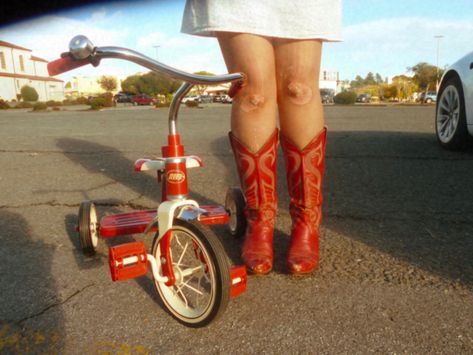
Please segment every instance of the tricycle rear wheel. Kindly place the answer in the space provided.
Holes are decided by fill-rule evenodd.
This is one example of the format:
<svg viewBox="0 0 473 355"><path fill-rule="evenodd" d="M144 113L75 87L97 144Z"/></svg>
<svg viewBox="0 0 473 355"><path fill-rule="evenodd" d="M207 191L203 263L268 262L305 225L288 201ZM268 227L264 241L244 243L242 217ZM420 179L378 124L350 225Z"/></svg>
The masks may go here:
<svg viewBox="0 0 473 355"><path fill-rule="evenodd" d="M78 218L79 238L81 247L84 254L88 256L91 256L95 254L98 243L98 222L96 210L94 202L89 201L84 201L80 203Z"/></svg>
<svg viewBox="0 0 473 355"><path fill-rule="evenodd" d="M232 187L227 190L225 201L225 208L230 218L228 225L228 229L231 235L237 238L241 238L245 233L247 225L246 217L244 211L246 206L246 202L243 193L239 187Z"/></svg>

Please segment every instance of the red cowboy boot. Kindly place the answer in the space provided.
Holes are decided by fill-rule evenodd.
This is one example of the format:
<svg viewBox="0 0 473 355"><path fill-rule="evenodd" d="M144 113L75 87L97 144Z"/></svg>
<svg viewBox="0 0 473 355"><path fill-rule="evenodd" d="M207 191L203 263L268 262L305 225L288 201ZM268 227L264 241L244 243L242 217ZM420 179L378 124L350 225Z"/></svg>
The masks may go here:
<svg viewBox="0 0 473 355"><path fill-rule="evenodd" d="M276 183L276 163L278 136L278 129L273 134L258 152L252 154L230 131L229 136L236 162L242 189L246 198L246 205L245 214L247 221L247 226L242 251L242 258L249 270L256 274L265 274L271 271L273 260L273 250L272 246L274 225L277 203L275 187Z"/></svg>
<svg viewBox="0 0 473 355"><path fill-rule="evenodd" d="M291 241L287 257L287 266L290 272L297 274L309 273L318 267L319 259L319 228L322 218L322 182L323 178L326 136L325 127L304 149L300 150L285 137L281 135L281 144L285 158L288 188L290 199L290 213L292 221Z"/></svg>

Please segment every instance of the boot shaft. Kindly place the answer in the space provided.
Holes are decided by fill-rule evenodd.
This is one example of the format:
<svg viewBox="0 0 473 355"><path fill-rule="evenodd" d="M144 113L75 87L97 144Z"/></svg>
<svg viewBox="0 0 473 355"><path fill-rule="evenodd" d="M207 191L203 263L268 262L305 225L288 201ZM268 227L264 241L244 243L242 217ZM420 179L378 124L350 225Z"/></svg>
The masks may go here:
<svg viewBox="0 0 473 355"><path fill-rule="evenodd" d="M258 152L253 153L230 132L229 136L236 163L242 189L246 198L247 211L258 210L262 211L264 210L275 211L277 202L276 191L276 164L278 136L278 129L273 134L261 148Z"/></svg>
<svg viewBox="0 0 473 355"><path fill-rule="evenodd" d="M326 127L305 147L300 149L285 137L281 134L281 144L284 155L286 168L286 174L288 189L291 201L291 214L293 209L313 209L321 205L323 200L322 195L322 186L324 171L326 136Z"/></svg>

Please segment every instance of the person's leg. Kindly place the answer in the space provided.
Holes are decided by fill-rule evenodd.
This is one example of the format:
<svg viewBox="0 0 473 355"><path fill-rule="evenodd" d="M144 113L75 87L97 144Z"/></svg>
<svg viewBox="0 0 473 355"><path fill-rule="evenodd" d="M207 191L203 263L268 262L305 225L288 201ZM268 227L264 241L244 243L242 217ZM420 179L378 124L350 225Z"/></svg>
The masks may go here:
<svg viewBox="0 0 473 355"><path fill-rule="evenodd" d="M290 197L290 212L292 220L291 241L287 258L287 267L291 273L307 273L312 271L318 266L319 256L319 230L322 214L322 182L324 170L324 163L326 132L324 128L323 109L318 86L319 78L322 43L314 40L302 41L278 40L275 44L275 51L277 74L278 99L281 131L281 143L285 157L288 188Z"/></svg>
<svg viewBox="0 0 473 355"><path fill-rule="evenodd" d="M223 56L229 72L244 72L247 77L246 83L234 98L232 107L231 128L233 135L254 152L258 151L273 133L276 127L277 103L274 52L271 39L251 34L242 34L223 32L218 34L218 39Z"/></svg>
<svg viewBox="0 0 473 355"><path fill-rule="evenodd" d="M314 40L294 40L276 39L274 43L277 81L277 90L281 133L302 149L313 139L315 135L324 129L324 118L319 89L319 78L322 47L322 42Z"/></svg>
<svg viewBox="0 0 473 355"><path fill-rule="evenodd" d="M244 72L248 79L241 89L234 98L232 107L231 130L229 135L239 174L241 185L246 198L246 206L245 213L247 220L247 228L242 249L242 259L250 270L255 273L262 274L268 273L272 269L273 253L272 246L275 212L276 214L276 164L278 133L276 126L276 116L277 112L275 71L273 47L271 41L263 37L247 34L220 33L218 37L222 52L229 72Z"/></svg>

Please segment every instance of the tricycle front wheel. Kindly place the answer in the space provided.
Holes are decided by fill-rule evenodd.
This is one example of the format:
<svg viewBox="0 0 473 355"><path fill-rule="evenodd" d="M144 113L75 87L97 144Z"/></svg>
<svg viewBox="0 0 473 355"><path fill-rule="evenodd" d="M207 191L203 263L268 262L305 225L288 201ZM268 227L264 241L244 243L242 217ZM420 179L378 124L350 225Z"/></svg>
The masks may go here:
<svg viewBox="0 0 473 355"><path fill-rule="evenodd" d="M214 233L207 227L196 221L186 221L175 218L170 238L170 248L173 270L176 277L175 285L169 286L155 280L155 286L166 307L173 316L182 323L191 327L202 327L219 317L224 311L229 301L231 285L229 263L222 245ZM157 234L152 247L152 255L160 262L161 252Z"/></svg>

